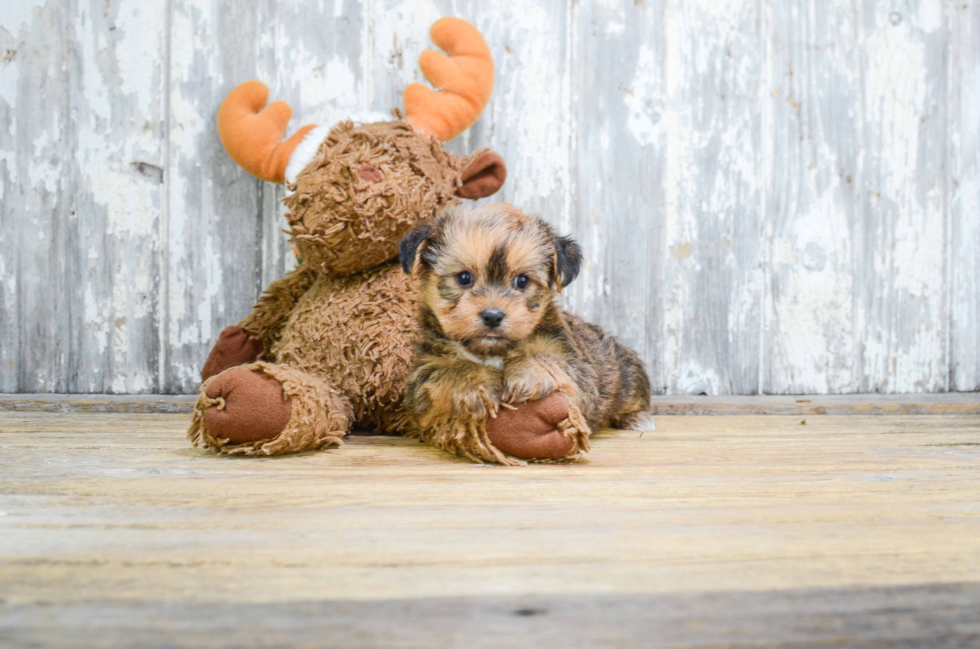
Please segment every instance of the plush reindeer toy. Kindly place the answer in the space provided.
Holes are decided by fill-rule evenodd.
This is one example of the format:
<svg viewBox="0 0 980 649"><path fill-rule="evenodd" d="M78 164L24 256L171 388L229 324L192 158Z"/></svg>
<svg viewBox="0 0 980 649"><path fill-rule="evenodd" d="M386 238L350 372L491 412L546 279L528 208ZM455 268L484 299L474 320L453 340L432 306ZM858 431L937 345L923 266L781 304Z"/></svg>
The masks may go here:
<svg viewBox="0 0 980 649"><path fill-rule="evenodd" d="M188 435L191 441L225 454L272 455L338 446L353 426L389 433L406 432L407 416L401 400L416 333L416 287L402 271L397 260L399 240L419 222L433 218L462 198L475 199L495 194L507 176L501 157L485 148L467 157L455 157L442 146L477 120L492 92L494 68L489 49L479 32L466 21L445 17L431 27L431 39L449 55L427 49L420 57L420 67L437 91L415 83L404 90L404 118L354 117L329 126L307 126L283 140L292 109L282 101L266 106L268 88L254 80L233 89L218 111L218 131L227 151L244 169L263 180L287 183L289 234L301 260L296 269L267 288L247 318L223 331L202 369L203 382ZM527 426L519 426L521 433L554 426L541 420L533 404L526 404Z"/></svg>

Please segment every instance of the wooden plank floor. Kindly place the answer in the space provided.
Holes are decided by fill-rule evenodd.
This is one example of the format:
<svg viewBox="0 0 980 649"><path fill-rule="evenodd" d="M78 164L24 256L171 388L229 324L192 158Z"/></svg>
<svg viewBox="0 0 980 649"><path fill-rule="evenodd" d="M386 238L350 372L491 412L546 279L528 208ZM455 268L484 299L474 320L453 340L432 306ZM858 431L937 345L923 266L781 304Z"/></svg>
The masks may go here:
<svg viewBox="0 0 980 649"><path fill-rule="evenodd" d="M601 432L587 462L512 468L476 466L401 438L354 437L344 449L284 458L223 458L190 448L184 440L186 414L0 412L0 647L426 647L980 647L980 416L973 414L898 416L660 416L656 432Z"/></svg>

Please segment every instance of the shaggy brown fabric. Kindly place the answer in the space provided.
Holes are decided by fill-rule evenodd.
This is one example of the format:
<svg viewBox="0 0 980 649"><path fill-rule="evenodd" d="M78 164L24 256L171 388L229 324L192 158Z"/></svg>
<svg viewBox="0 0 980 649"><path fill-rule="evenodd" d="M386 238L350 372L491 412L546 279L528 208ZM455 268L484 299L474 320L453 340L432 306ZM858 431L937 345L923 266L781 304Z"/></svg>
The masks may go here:
<svg viewBox="0 0 980 649"><path fill-rule="evenodd" d="M226 327L220 334L219 338L209 355L201 371L202 380L206 380L228 368L253 362L259 358L262 352L262 342L252 336L240 326L234 325Z"/></svg>
<svg viewBox="0 0 980 649"><path fill-rule="evenodd" d="M208 383L205 393L210 400L221 401L216 407L208 408L204 413L205 424L210 434L236 444L273 438L284 429L290 418L293 405L285 398L281 385L269 375L245 368L237 367L223 373Z"/></svg>
<svg viewBox="0 0 980 649"><path fill-rule="evenodd" d="M559 430L559 423L568 418L568 401L557 392L545 398L519 405L516 409L501 408L494 419L487 421L486 428L489 439L499 449L505 453L521 459L561 459L568 455L575 445L574 440Z"/></svg>
<svg viewBox="0 0 980 649"><path fill-rule="evenodd" d="M282 328L299 298L303 296L316 278L316 273L305 265L301 265L281 279L273 282L260 297L250 314L238 324L252 336L261 341L264 350L270 350L278 339Z"/></svg>
<svg viewBox="0 0 980 649"><path fill-rule="evenodd" d="M259 362L226 371L231 372L249 371L264 373L281 385L281 393L271 397L262 407L279 409L283 394L292 407L288 421L279 434L273 438L235 444L224 438L215 436L208 425L205 416L210 409L226 405L221 397L208 397L209 384L222 375L205 383L198 398L188 436L194 446L205 445L216 452L249 455L274 455L343 445L342 439L349 431L352 419L350 402L326 382L297 370L264 362Z"/></svg>
<svg viewBox="0 0 980 649"><path fill-rule="evenodd" d="M405 418L401 405L404 382L412 361L412 342L417 327L414 301L417 290L394 261L355 275L340 277L321 275L298 302L272 351L276 361L330 380L353 405L354 418L358 426L394 433L404 431Z"/></svg>
<svg viewBox="0 0 980 649"><path fill-rule="evenodd" d="M416 223L433 217L457 201L455 191L461 184L461 172L466 159L453 157L438 140L422 138L403 120L355 126L351 121L338 124L320 146L316 156L298 176L293 193L285 199L292 236L306 265L321 272L334 275L352 274L370 268L395 257L399 241ZM372 167L382 176L380 181L365 180L359 172L366 164Z"/></svg>

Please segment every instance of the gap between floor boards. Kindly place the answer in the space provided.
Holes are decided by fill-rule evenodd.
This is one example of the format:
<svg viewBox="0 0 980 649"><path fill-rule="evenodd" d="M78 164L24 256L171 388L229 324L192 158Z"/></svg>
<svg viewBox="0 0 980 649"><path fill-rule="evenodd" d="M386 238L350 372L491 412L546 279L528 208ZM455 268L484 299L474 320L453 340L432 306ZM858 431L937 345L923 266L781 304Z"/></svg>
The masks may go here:
<svg viewBox="0 0 980 649"><path fill-rule="evenodd" d="M962 393L899 395L865 394L846 395L780 396L771 395L753 396L656 396L652 401L653 415L980 415L980 393ZM1 394L0 399L0 412L169 413L173 414L190 413L197 395L104 395L82 394Z"/></svg>

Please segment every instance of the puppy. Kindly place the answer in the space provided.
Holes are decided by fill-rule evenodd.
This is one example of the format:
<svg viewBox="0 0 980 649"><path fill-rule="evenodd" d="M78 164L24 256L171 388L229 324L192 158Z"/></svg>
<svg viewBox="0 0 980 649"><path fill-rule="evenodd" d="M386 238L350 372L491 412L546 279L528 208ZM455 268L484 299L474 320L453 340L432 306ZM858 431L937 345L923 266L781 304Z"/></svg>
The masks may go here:
<svg viewBox="0 0 980 649"><path fill-rule="evenodd" d="M474 459L521 465L524 460L570 459L587 450L590 431L608 427L633 428L650 408L650 382L636 354L597 327L561 310L556 295L578 275L581 259L580 246L568 237L558 236L545 221L526 215L510 205L500 204L470 209L455 208L433 221L420 224L400 242L400 259L403 269L420 280L419 335L413 368L407 380L405 403L413 419L413 433L437 446Z"/></svg>

